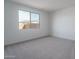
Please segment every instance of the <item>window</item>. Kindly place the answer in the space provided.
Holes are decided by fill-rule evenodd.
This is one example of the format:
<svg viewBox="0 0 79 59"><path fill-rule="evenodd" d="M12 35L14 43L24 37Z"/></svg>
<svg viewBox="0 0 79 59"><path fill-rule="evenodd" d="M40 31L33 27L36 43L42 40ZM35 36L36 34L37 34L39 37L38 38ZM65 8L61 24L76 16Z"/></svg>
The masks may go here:
<svg viewBox="0 0 79 59"><path fill-rule="evenodd" d="M25 29L35 28L39 28L39 14L29 12L25 11L19 10L19 28L20 30Z"/></svg>
<svg viewBox="0 0 79 59"><path fill-rule="evenodd" d="M31 28L38 28L39 26L39 14L31 13Z"/></svg>

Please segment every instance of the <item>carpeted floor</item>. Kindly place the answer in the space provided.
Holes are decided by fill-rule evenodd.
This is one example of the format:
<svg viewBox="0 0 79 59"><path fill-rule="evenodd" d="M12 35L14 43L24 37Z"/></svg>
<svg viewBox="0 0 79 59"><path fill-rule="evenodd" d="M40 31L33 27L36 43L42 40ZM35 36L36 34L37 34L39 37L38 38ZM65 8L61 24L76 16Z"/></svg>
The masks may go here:
<svg viewBox="0 0 79 59"><path fill-rule="evenodd" d="M22 43L9 46L5 47L5 52L4 50L5 54L5 59L75 59L75 41L63 39L52 37L48 37L40 39L39 39L26 42Z"/></svg>

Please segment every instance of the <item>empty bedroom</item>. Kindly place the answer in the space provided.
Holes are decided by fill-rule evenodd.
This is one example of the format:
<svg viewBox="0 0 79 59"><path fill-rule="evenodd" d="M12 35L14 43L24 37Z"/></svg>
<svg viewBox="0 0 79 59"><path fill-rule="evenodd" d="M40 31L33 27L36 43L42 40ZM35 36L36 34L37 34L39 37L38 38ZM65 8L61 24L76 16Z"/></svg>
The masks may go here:
<svg viewBox="0 0 79 59"><path fill-rule="evenodd" d="M4 28L4 59L75 59L75 0L4 0L4 24L5 22L4 26L5 30Z"/></svg>

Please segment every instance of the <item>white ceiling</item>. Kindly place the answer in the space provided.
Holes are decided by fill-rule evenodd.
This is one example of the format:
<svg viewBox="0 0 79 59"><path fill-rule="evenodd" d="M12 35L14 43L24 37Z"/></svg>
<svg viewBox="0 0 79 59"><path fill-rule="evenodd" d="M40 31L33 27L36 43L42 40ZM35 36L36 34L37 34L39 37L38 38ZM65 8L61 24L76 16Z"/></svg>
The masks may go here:
<svg viewBox="0 0 79 59"><path fill-rule="evenodd" d="M12 1L26 5L36 8L47 11L52 11L62 8L71 7L69 6L74 6L75 4L75 0L12 0Z"/></svg>

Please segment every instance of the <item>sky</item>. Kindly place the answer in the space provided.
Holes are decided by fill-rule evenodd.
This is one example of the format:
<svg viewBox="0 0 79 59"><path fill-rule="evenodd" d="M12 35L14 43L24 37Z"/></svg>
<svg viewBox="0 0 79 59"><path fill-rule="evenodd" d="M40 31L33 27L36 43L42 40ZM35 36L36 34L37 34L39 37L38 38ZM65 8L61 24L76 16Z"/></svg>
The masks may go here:
<svg viewBox="0 0 79 59"><path fill-rule="evenodd" d="M28 21L29 23L30 19L30 12L23 11L19 10L19 22ZM37 21L39 21L39 14L31 13L31 20L32 22Z"/></svg>

